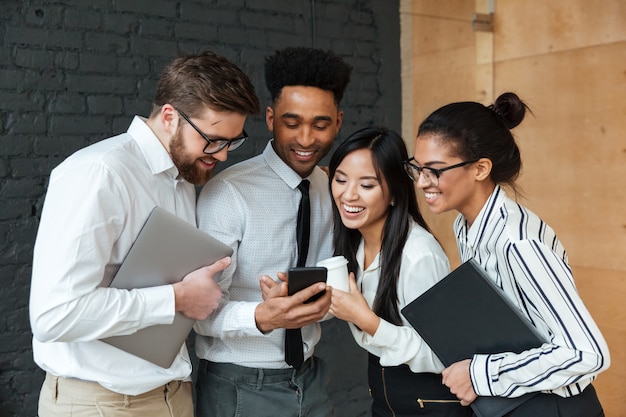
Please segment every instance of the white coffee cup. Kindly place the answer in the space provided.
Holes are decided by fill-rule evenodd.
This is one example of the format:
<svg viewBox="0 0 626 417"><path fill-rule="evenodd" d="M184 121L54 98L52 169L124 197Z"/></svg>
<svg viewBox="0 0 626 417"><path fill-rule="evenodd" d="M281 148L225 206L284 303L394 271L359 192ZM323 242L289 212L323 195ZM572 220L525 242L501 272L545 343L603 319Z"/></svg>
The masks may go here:
<svg viewBox="0 0 626 417"><path fill-rule="evenodd" d="M327 284L334 288L347 292L349 291L348 272L347 266L348 262L346 258L342 256L335 256L318 262L316 266L326 267L328 271L327 276Z"/></svg>

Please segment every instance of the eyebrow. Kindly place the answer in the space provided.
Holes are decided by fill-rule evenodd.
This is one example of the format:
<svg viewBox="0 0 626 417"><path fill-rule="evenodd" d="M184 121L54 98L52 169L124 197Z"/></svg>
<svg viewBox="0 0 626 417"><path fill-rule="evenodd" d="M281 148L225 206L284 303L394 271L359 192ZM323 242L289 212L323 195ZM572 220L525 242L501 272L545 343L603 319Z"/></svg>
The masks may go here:
<svg viewBox="0 0 626 417"><path fill-rule="evenodd" d="M377 182L381 182L380 181L376 176L363 176L358 178L360 179L358 180L373 180ZM348 175L344 172L338 169L335 172L335 174L339 173L340 174L346 176Z"/></svg>
<svg viewBox="0 0 626 417"><path fill-rule="evenodd" d="M288 118L301 120L302 118L303 117L295 113L287 112L280 117L283 118ZM315 121L325 121L332 122L332 118L329 116L325 116L321 115L323 116L316 116L312 119Z"/></svg>

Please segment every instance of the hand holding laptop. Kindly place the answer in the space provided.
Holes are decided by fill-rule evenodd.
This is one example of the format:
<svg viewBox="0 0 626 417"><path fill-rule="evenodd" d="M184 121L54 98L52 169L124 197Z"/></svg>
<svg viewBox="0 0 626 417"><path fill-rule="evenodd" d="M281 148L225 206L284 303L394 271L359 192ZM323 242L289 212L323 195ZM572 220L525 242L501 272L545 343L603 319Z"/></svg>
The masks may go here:
<svg viewBox="0 0 626 417"><path fill-rule="evenodd" d="M194 320L204 320L218 307L222 294L221 289L213 278L214 275L224 270L231 264L231 257L225 257L210 265L196 270L186 275L182 281L173 284L175 299L176 311L181 313Z"/></svg>

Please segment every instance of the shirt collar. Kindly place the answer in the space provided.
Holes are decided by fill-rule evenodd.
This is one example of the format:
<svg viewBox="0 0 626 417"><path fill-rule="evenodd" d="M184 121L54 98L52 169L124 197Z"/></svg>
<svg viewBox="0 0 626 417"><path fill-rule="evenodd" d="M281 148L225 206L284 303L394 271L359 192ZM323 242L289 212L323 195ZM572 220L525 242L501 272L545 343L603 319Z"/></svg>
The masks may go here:
<svg viewBox="0 0 626 417"><path fill-rule="evenodd" d="M291 188L295 190L303 179L290 167L281 159L275 151L272 145L274 139L271 139L267 144L264 150L263 157L271 169Z"/></svg>
<svg viewBox="0 0 626 417"><path fill-rule="evenodd" d="M483 233L486 227L491 221L495 221L497 219L492 214L497 207L501 206L505 199L506 195L500 185L496 185L493 191L482 208L471 227L467 228L467 222L465 218L461 217L461 226L457 237L461 238L466 234L466 240L470 247L477 247L483 235Z"/></svg>
<svg viewBox="0 0 626 417"><path fill-rule="evenodd" d="M359 269L363 271L364 273L373 271L379 268L380 258L380 251L375 258L368 267L365 271L364 264L364 259L365 255L364 250L364 240L362 237L357 249L356 256L357 263L359 264Z"/></svg>
<svg viewBox="0 0 626 417"><path fill-rule="evenodd" d="M160 141L147 124L145 118L139 116L135 116L127 131L133 138L137 144L145 158L152 173L157 174L165 172L175 179L178 177L179 173L164 145Z"/></svg>

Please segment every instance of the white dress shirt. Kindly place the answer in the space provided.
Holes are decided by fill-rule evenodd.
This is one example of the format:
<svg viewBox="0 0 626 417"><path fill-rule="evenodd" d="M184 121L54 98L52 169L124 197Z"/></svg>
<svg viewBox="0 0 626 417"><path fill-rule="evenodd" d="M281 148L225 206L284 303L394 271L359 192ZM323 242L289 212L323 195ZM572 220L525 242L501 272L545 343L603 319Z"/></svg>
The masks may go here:
<svg viewBox="0 0 626 417"><path fill-rule="evenodd" d="M576 395L589 385L598 373L609 367L610 359L607 345L599 329L587 310L576 289L565 251L553 230L536 215L507 197L502 188L497 186L470 228L461 214L454 224L460 256L463 262L473 257L508 297L531 321L549 342L540 347L517 354L507 353L474 355L470 369L473 386L478 395L516 397L525 393L538 391L549 392L565 397Z"/></svg>
<svg viewBox="0 0 626 417"><path fill-rule="evenodd" d="M379 357L381 366L397 366L406 363L414 373L440 373L445 367L406 319L401 315L402 325L395 325L381 318L375 334L371 336L359 329L352 322L349 325L356 342L369 352ZM448 258L435 238L427 231L412 220L409 232L402 252L401 265L397 284L398 308L400 310L423 293L448 274L450 269ZM364 240L362 239L357 251L356 257L359 267L357 275L357 284L371 309L372 309L380 277L379 253L364 272Z"/></svg>
<svg viewBox="0 0 626 417"><path fill-rule="evenodd" d="M113 391L130 395L143 393L173 380L189 378L191 365L185 346L168 370L97 340L109 336L130 334L147 326L172 323L175 311L174 291L171 285L130 291L107 287L154 206L160 206L190 223L194 223L195 189L190 183L178 178L178 172L165 148L143 120L136 116L126 133L99 142L76 152L52 171L34 249L30 306L34 359L41 368L53 375L97 382Z"/></svg>
<svg viewBox="0 0 626 417"><path fill-rule="evenodd" d="M302 178L279 158L273 149L271 140L262 154L225 169L204 186L198 198L197 217L199 228L233 248L232 264L223 272L220 284L224 295L220 306L206 321L196 323L196 352L199 358L221 363L229 363L256 368L288 368L284 358L284 329L277 329L264 335L256 326L254 315L257 305L263 301L258 278L264 274L276 279L277 272L285 272L297 263L296 229L298 208L302 193L297 188ZM315 265L318 261L332 256L332 205L328 185L328 176L317 166L310 177L311 227L307 266ZM311 356L321 333L319 323L303 327L304 359Z"/></svg>

